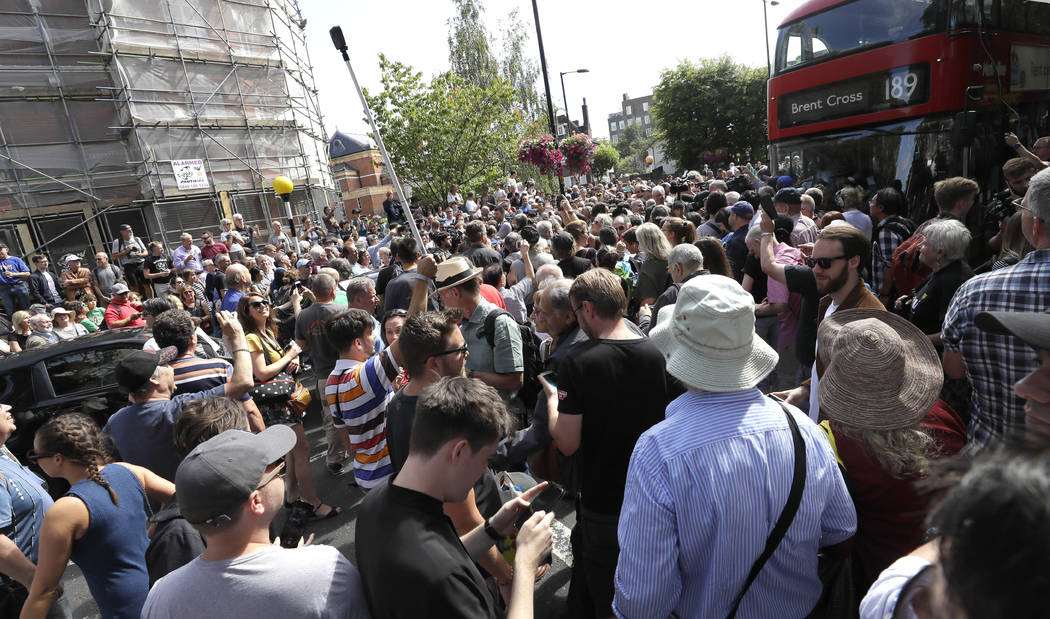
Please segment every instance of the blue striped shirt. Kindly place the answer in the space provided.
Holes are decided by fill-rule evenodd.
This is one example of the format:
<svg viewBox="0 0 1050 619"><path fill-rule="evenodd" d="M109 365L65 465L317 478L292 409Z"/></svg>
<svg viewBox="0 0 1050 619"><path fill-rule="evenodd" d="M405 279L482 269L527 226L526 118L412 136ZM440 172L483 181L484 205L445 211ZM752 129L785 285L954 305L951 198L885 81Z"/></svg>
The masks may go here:
<svg viewBox="0 0 1050 619"><path fill-rule="evenodd" d="M726 617L755 560L760 555L788 496L793 474L794 451L791 433L782 408L755 389L726 393L687 392L668 405L665 419L641 435L632 454L618 533L621 549L616 573L614 609L618 617L641 618L666 617L673 611L682 617ZM744 598L739 609L739 617L805 617L815 605L822 589L817 570L817 550L851 538L856 528L856 512L830 446L820 429L804 414L790 405L806 445L807 474L802 503L787 533Z"/></svg>

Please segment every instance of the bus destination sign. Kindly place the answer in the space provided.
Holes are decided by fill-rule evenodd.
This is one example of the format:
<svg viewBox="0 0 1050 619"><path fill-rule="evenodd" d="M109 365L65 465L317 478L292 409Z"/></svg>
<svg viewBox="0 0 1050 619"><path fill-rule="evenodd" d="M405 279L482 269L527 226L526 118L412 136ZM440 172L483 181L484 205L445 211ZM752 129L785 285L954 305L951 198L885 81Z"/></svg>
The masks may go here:
<svg viewBox="0 0 1050 619"><path fill-rule="evenodd" d="M829 120L920 104L929 100L929 81L930 71L928 63L920 63L853 78L787 94L780 97L778 109L778 124L782 129Z"/></svg>

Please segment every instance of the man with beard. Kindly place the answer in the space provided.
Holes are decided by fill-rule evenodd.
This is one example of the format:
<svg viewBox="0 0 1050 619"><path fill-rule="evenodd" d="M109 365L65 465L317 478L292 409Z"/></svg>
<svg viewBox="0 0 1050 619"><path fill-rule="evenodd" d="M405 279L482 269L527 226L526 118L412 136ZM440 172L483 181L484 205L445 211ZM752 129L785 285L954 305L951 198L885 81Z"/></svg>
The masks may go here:
<svg viewBox="0 0 1050 619"><path fill-rule="evenodd" d="M860 266L869 262L871 246L863 232L848 224L826 226L819 235L808 261L817 292L822 295L816 310L813 334L822 319L838 310L862 308L886 309L868 289L859 273ZM809 401L809 416L815 420L819 419L819 407L816 400L818 378L823 369L814 364L810 379L795 389L778 394L788 402L797 406ZM797 287L806 274L798 272L799 267L792 267L792 277L786 277L787 267L772 262L768 256L772 241L763 228L763 270L772 277L787 284L790 291ZM806 318L806 312L804 307L800 321L798 339L803 337L802 320Z"/></svg>

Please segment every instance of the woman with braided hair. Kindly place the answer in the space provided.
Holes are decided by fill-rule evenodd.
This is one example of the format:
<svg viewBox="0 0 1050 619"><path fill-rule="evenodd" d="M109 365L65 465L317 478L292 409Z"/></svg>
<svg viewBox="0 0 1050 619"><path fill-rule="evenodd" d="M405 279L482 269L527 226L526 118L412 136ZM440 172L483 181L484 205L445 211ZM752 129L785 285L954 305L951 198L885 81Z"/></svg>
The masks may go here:
<svg viewBox="0 0 1050 619"><path fill-rule="evenodd" d="M112 463L107 443L97 425L86 415L73 413L53 417L36 432L33 449L28 455L48 476L65 479L71 484L70 490L47 511L41 528L38 567L21 614L22 619L43 618L62 591L60 581L68 561L72 559L81 569L103 618L138 618L149 589L149 580L146 565L148 501L167 502L174 496L175 485L144 468L125 463Z"/></svg>

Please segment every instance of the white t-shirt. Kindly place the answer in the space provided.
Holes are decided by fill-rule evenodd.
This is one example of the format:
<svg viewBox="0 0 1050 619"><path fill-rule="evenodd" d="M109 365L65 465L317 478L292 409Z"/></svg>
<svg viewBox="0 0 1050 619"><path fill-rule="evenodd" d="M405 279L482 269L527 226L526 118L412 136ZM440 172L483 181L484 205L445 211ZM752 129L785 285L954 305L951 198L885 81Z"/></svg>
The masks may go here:
<svg viewBox="0 0 1050 619"><path fill-rule="evenodd" d="M227 560L207 561L198 558L158 580L150 591L141 614L142 619L184 619L212 617L256 619L286 617L327 619L332 618L366 619L370 617L358 571L336 548L324 544L293 549L270 546L251 554Z"/></svg>
<svg viewBox="0 0 1050 619"><path fill-rule="evenodd" d="M808 414L815 422L819 422L818 385L819 381L817 373L817 363L814 361L811 371L810 396L810 402ZM838 305L833 302L827 309L824 318L826 318L832 314L838 309ZM815 343L815 354L819 351Z"/></svg>
<svg viewBox="0 0 1050 619"><path fill-rule="evenodd" d="M864 597L859 607L861 619L883 619L893 617L903 589L914 577L931 564L923 558L914 556L906 556L899 559L883 571ZM917 619L917 615L911 607L911 599L906 599L901 613L895 616L911 619Z"/></svg>

